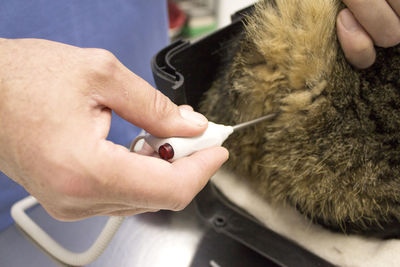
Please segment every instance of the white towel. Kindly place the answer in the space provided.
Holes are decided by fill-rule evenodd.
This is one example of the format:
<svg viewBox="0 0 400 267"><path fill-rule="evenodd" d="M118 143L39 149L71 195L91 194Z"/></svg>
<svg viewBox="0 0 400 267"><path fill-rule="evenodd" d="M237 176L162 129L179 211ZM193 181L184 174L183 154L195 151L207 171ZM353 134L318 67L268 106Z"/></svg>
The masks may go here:
<svg viewBox="0 0 400 267"><path fill-rule="evenodd" d="M373 267L386 266L400 266L400 240L396 239L382 240L374 238L368 238L356 235L348 235L332 232L318 225L313 224L291 206L273 206L254 192L244 180L225 170L221 170L211 179L214 183L228 199L255 217L271 230L296 242L301 246L333 264L341 266L360 266L365 267L369 266Z"/></svg>

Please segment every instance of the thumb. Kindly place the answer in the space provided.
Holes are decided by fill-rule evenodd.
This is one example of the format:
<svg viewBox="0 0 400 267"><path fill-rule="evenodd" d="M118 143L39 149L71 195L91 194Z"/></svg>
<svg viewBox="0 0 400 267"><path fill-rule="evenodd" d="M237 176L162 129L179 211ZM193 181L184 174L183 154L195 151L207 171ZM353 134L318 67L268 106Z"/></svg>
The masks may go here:
<svg viewBox="0 0 400 267"><path fill-rule="evenodd" d="M142 79L130 71L115 58L113 69L107 79L100 79L105 83L100 86L101 100L102 104L110 108L123 118L137 126L144 129L153 135L160 137L181 136L192 136L201 134L207 127L207 119L202 115L186 107L177 107L171 100Z"/></svg>
<svg viewBox="0 0 400 267"><path fill-rule="evenodd" d="M373 42L369 35L357 21L354 17L350 10L346 8L341 11L338 16L337 21L337 32L339 40L345 55L348 61L354 66L361 69L370 67L375 61L376 55Z"/></svg>

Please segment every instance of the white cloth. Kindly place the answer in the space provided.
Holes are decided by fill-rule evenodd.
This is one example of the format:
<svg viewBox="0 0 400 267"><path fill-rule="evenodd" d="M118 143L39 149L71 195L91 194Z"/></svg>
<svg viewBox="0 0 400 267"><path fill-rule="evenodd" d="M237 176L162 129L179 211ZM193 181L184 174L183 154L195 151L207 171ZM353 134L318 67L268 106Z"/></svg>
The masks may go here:
<svg viewBox="0 0 400 267"><path fill-rule="evenodd" d="M219 170L212 179L213 182L224 195L231 201L248 212L270 229L294 241L301 246L333 264L341 266L361 266L365 267L370 266L400 266L400 240L396 239L382 240L374 238L368 238L356 235L347 235L332 232L318 225L313 224L291 206L273 206L254 192L254 191L244 179L241 179L225 170Z"/></svg>

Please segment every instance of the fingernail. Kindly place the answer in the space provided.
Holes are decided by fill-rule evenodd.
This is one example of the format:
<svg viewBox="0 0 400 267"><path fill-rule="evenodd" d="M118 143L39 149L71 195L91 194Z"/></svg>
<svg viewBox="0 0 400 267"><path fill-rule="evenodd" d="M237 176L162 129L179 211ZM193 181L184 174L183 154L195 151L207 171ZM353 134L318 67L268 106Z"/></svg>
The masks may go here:
<svg viewBox="0 0 400 267"><path fill-rule="evenodd" d="M360 29L360 25L355 19L353 15L350 10L346 9L340 13L340 21L346 30L351 32L355 32L359 30Z"/></svg>
<svg viewBox="0 0 400 267"><path fill-rule="evenodd" d="M189 110L181 108L180 109L180 114L184 119L196 124L199 126L203 126L208 123L208 121L205 116L199 113Z"/></svg>

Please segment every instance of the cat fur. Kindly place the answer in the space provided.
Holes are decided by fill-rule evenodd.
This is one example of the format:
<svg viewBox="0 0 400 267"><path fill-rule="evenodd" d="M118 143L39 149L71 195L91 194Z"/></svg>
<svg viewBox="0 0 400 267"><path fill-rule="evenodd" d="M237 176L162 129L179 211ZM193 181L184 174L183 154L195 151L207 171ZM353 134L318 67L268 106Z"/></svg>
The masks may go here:
<svg viewBox="0 0 400 267"><path fill-rule="evenodd" d="M343 6L339 0L278 0L257 2L254 12L245 19L245 30L229 53L232 58L229 63L221 68L219 77L206 94L200 109L211 121L231 125L250 120L271 113L279 113L276 118L236 133L225 142L230 152L230 159L227 164L228 168L247 179L256 189L258 193L272 202L286 203L295 207L313 221L346 233L378 234L397 235L400 229L397 225L400 219L400 47L377 49L377 62L369 69L357 70L347 62L337 40L335 23L338 12Z"/></svg>

